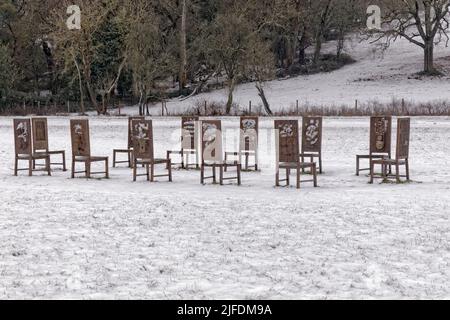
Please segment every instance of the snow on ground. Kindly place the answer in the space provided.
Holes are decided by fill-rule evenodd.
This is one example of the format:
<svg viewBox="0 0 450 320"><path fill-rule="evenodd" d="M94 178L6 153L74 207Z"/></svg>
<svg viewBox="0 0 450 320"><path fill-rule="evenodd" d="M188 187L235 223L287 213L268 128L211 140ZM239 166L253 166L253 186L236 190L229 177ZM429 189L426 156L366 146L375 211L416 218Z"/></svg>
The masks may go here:
<svg viewBox="0 0 450 320"><path fill-rule="evenodd" d="M375 101L386 103L390 102L394 99L399 100L404 99L415 103L450 100L450 80L448 76L433 78L416 79L415 74L423 70L423 51L420 47L410 44L407 40L401 39L394 43L384 52L379 49L379 44L374 44L354 38L347 43L346 52L358 62L330 73L302 76L285 80L276 80L267 83L266 93L273 111L292 108L298 99L300 105L338 107L344 105L353 107L356 99L362 104ZM227 98L226 88L198 95L184 101L173 99L167 105L169 112L179 113L205 101L225 102ZM243 108L247 108L250 99L255 106L261 104L254 84L248 83L237 87L235 95L235 102ZM450 65L449 61L450 51L443 43L436 47L436 66L450 74ZM324 52L335 53L335 47L333 43L328 43L325 47ZM160 115L161 111L160 104L152 108L152 115Z"/></svg>
<svg viewBox="0 0 450 320"><path fill-rule="evenodd" d="M324 175L319 177L320 189L306 184L300 192L294 188L274 188L272 119L261 119L262 173L243 173L243 186L201 186L199 171L174 171L174 183L160 182L151 184L143 180L133 183L130 169L112 169L110 180L69 179L69 172L54 171L53 176L13 177L13 145L12 118L0 118L0 136L3 144L0 150L0 299L44 298L48 299L69 298L93 299L120 298L196 299L201 298L271 299L398 298L450 298L450 184L450 118L416 118L412 119L411 168L413 183L400 185L382 184L369 185L367 177L354 176L355 154L368 152L368 118L326 118L324 122ZM112 155L112 148L123 148L126 143L126 118L91 118L91 142L94 155ZM176 147L179 134L179 118L153 119L156 155L163 156L166 150ZM51 149L65 148L70 153L69 118L49 118ZM238 125L235 119L225 118L224 127L234 129L227 132L227 143L230 147L238 140L232 138Z"/></svg>

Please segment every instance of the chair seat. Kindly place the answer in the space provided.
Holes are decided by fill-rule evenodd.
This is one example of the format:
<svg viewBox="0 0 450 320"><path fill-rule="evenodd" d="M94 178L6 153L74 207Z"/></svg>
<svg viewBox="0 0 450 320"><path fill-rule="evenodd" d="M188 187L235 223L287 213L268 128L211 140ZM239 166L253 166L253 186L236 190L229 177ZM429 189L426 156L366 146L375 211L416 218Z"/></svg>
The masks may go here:
<svg viewBox="0 0 450 320"><path fill-rule="evenodd" d="M97 162L104 161L108 160L108 157L96 156L75 156L74 159L75 161L80 162L88 162L86 161L93 162Z"/></svg>
<svg viewBox="0 0 450 320"><path fill-rule="evenodd" d="M60 154L65 153L65 150L56 150L54 151L48 151L47 153L50 155Z"/></svg>
<svg viewBox="0 0 450 320"><path fill-rule="evenodd" d="M127 149L113 149L113 152L120 153L129 153L133 151L133 149L131 148Z"/></svg>
<svg viewBox="0 0 450 320"><path fill-rule="evenodd" d="M383 155L379 154L377 155L357 155L357 158L364 159L368 159L372 158L373 159L377 159L386 157L386 155Z"/></svg>
<svg viewBox="0 0 450 320"><path fill-rule="evenodd" d="M207 166L230 166L228 167L234 166L238 166L240 165L239 161L235 161L229 160L231 161L227 161L209 162L205 162L204 165Z"/></svg>
<svg viewBox="0 0 450 320"><path fill-rule="evenodd" d="M171 160L167 159L156 158L154 159L136 159L137 164L164 164L169 162Z"/></svg>
<svg viewBox="0 0 450 320"><path fill-rule="evenodd" d="M49 155L46 153L34 153L32 154L21 154L17 155L17 158L23 160L43 159L46 159Z"/></svg>
<svg viewBox="0 0 450 320"><path fill-rule="evenodd" d="M405 164L406 162L405 160L401 159L397 160L397 159L384 158L382 159L377 160L373 160L371 161L375 164Z"/></svg>
<svg viewBox="0 0 450 320"><path fill-rule="evenodd" d="M312 162L302 162L298 163L292 162L294 163L280 163L279 166L281 168L287 168L294 169L298 167L301 168L308 168L316 165L316 163Z"/></svg>

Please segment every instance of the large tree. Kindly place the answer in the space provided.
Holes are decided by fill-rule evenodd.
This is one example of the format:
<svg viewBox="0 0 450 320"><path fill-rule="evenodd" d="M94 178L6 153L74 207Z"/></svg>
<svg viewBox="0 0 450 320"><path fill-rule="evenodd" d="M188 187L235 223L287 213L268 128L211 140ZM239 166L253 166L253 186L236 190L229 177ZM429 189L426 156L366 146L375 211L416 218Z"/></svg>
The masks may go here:
<svg viewBox="0 0 450 320"><path fill-rule="evenodd" d="M447 30L449 26L448 16L449 12L449 0L384 0L379 3L382 9L382 30L372 30L371 33L376 36L376 40L385 39L387 46L390 42L403 37L413 44L422 48L424 53L424 63L423 72L427 74L434 74L436 71L434 65L434 49L436 44L444 40L448 42Z"/></svg>

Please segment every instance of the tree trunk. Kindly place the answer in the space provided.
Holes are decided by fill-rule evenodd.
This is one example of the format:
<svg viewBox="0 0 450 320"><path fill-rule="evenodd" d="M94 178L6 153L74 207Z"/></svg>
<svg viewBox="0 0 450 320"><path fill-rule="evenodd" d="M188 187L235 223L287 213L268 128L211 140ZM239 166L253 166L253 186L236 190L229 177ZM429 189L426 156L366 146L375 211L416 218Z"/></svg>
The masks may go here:
<svg viewBox="0 0 450 320"><path fill-rule="evenodd" d="M179 85L180 95L187 84L187 59L186 36L186 22L187 8L186 1L188 0L183 0L182 5L181 27L180 30L180 62Z"/></svg>
<svg viewBox="0 0 450 320"><path fill-rule="evenodd" d="M430 73L434 72L434 47L433 42L429 42L425 44L424 53L424 73L430 74Z"/></svg>
<svg viewBox="0 0 450 320"><path fill-rule="evenodd" d="M264 89L263 88L261 84L257 83L256 85L257 91L258 89L258 94L260 97L262 101L264 108L266 112L269 116L272 116L273 114L270 108L270 106L265 95Z"/></svg>
<svg viewBox="0 0 450 320"><path fill-rule="evenodd" d="M319 62L321 52L322 44L322 35L323 34L319 33L316 38L316 41L314 55L313 62L315 66L317 66Z"/></svg>
<svg viewBox="0 0 450 320"><path fill-rule="evenodd" d="M235 86L235 79L233 78L228 80L229 84L228 100L226 106L226 113L228 116L231 112L231 110L233 103L233 94Z"/></svg>

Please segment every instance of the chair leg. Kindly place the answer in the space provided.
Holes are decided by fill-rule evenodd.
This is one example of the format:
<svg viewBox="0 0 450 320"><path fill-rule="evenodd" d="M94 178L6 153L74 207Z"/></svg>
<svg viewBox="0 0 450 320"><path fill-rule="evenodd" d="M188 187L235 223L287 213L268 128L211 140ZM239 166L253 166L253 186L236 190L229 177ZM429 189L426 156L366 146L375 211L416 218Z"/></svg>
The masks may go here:
<svg viewBox="0 0 450 320"><path fill-rule="evenodd" d="M203 164L202 164L200 169L201 171L201 184L204 184L204 169L205 169Z"/></svg>
<svg viewBox="0 0 450 320"><path fill-rule="evenodd" d="M109 179L109 160L110 159L106 158L105 163L105 178L108 179Z"/></svg>
<svg viewBox="0 0 450 320"><path fill-rule="evenodd" d="M117 151L113 150L113 168L117 167L116 166L116 152Z"/></svg>
<svg viewBox="0 0 450 320"><path fill-rule="evenodd" d="M319 173L322 174L323 172L322 156L320 152L319 157Z"/></svg>
<svg viewBox="0 0 450 320"><path fill-rule="evenodd" d="M374 180L374 164L371 160L370 162L370 184L373 184Z"/></svg>
<svg viewBox="0 0 450 320"><path fill-rule="evenodd" d="M85 161L86 174L86 178L89 178L87 179L91 178L91 163L88 159L88 161Z"/></svg>
<svg viewBox="0 0 450 320"><path fill-rule="evenodd" d="M279 177L280 177L279 169L277 169L276 172L276 178L275 176L276 183L276 187L279 187L280 185Z"/></svg>
<svg viewBox="0 0 450 320"><path fill-rule="evenodd" d="M33 162L32 164L33 160L30 159L29 162L29 176L32 176L33 168Z"/></svg>
<svg viewBox="0 0 450 320"><path fill-rule="evenodd" d="M154 182L154 177L155 167L154 163L152 163L150 164L151 172L151 177L150 181L153 182Z"/></svg>
<svg viewBox="0 0 450 320"><path fill-rule="evenodd" d="M212 166L213 180L213 184L216 184L217 183L216 170L216 166L214 165Z"/></svg>
<svg viewBox="0 0 450 320"><path fill-rule="evenodd" d="M228 158L228 156L225 152L224 163L225 161L224 166L224 171L227 172L228 172L228 168L227 164Z"/></svg>
<svg viewBox="0 0 450 320"><path fill-rule="evenodd" d="M359 176L359 171L360 173L359 168L359 161L360 163L359 158L360 157L356 156L356 176Z"/></svg>
<svg viewBox="0 0 450 320"><path fill-rule="evenodd" d="M242 185L241 184L241 168L240 164L238 165L237 166L237 174L238 186Z"/></svg>
<svg viewBox="0 0 450 320"><path fill-rule="evenodd" d="M129 150L127 154L128 160L128 167L131 168L132 166L131 155L131 151Z"/></svg>
<svg viewBox="0 0 450 320"><path fill-rule="evenodd" d="M316 188L318 187L317 178L317 168L315 164L314 164L312 169L313 173L314 187Z"/></svg>
<svg viewBox="0 0 450 320"><path fill-rule="evenodd" d="M289 186L290 184L290 169L288 168L286 168L286 186Z"/></svg>
<svg viewBox="0 0 450 320"><path fill-rule="evenodd" d="M245 155L245 169L248 170L249 170L249 155L247 152Z"/></svg>
<svg viewBox="0 0 450 320"><path fill-rule="evenodd" d="M406 175L407 181L410 181L410 176L409 163L409 159L406 159L405 163Z"/></svg>
<svg viewBox="0 0 450 320"><path fill-rule="evenodd" d="M303 155L302 154L301 161L302 163L306 162L303 160L305 160ZM304 167L301 169L304 174L305 172L305 168Z"/></svg>
<svg viewBox="0 0 450 320"><path fill-rule="evenodd" d="M71 178L74 179L75 177L75 161L73 156L72 158L72 163L71 174Z"/></svg>
<svg viewBox="0 0 450 320"><path fill-rule="evenodd" d="M172 166L170 158L168 161L168 168L169 182L172 182Z"/></svg>
<svg viewBox="0 0 450 320"><path fill-rule="evenodd" d="M65 150L64 152L63 150L62 154L63 170L65 172L67 171L66 162Z"/></svg>
<svg viewBox="0 0 450 320"><path fill-rule="evenodd" d="M37 169L36 168L36 161L37 160L33 159L33 170Z"/></svg>
<svg viewBox="0 0 450 320"><path fill-rule="evenodd" d="M224 171L224 166L220 165L222 166L219 166L219 179L220 185L223 185Z"/></svg>
<svg viewBox="0 0 450 320"><path fill-rule="evenodd" d="M301 172L302 171L298 163L296 173L296 185L297 189L300 189Z"/></svg>
<svg viewBox="0 0 450 320"><path fill-rule="evenodd" d="M132 170L133 168L133 181L136 182L137 176L137 165L135 160L134 162ZM148 167L147 165L147 173L148 179L149 181L149 176Z"/></svg>
<svg viewBox="0 0 450 320"><path fill-rule="evenodd" d="M15 158L14 171L14 176L17 176L18 174L18 158L16 154Z"/></svg>
<svg viewBox="0 0 450 320"><path fill-rule="evenodd" d="M396 168L396 179L397 183L400 183L401 182L400 177L400 169L398 161L395 166Z"/></svg>
<svg viewBox="0 0 450 320"><path fill-rule="evenodd" d="M50 162L50 157L49 155L46 159L46 169L49 177L50 175L51 177L51 171L50 166L51 160Z"/></svg>

